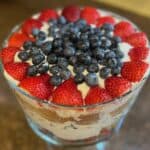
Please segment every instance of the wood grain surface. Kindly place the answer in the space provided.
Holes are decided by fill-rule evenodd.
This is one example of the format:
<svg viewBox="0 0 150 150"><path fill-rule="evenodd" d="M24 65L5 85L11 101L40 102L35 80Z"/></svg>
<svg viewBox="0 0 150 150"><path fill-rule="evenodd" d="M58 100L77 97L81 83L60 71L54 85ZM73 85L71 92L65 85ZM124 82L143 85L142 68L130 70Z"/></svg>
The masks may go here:
<svg viewBox="0 0 150 150"><path fill-rule="evenodd" d="M9 89L1 73L0 75L0 150L45 150L46 146L44 142L34 134L27 124L25 120L24 115L19 105ZM141 93L138 100L129 114L123 127L119 135L112 138L111 143L112 144L109 150L150 150L150 117L149 118L150 110L150 91L149 93L150 85L150 80L148 80ZM53 1L51 0L41 0L36 1L26 0L27 1L21 0L0 0L0 44L10 31L13 26L29 16L45 7L58 7L63 6L70 3L71 0L62 0L64 1L58 0ZM72 0L71 2L83 5L91 5L110 10L125 16L132 20L139 25L141 29L145 31L150 36L150 20L148 16L140 15L140 13L136 14L130 10L128 11L116 6L103 3L97 3L92 1L84 0Z"/></svg>

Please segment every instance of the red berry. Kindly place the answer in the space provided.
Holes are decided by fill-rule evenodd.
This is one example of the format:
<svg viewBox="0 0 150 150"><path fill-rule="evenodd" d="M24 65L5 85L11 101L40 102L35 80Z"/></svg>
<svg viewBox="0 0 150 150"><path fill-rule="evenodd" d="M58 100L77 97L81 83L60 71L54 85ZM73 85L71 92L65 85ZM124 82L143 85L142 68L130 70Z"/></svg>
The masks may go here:
<svg viewBox="0 0 150 150"><path fill-rule="evenodd" d="M25 21L22 26L22 32L27 34L28 35L32 33L33 28L39 28L37 29L41 28L42 24L39 20L31 19L29 19Z"/></svg>
<svg viewBox="0 0 150 150"><path fill-rule="evenodd" d="M121 71L121 75L126 79L132 82L136 82L140 81L143 77L145 73L148 68L149 65L144 62L140 61L133 61L131 62L126 62L124 63Z"/></svg>
<svg viewBox="0 0 150 150"><path fill-rule="evenodd" d="M119 23L115 25L115 27L114 31L115 35L119 36L123 39L128 36L135 32L135 30L132 24L126 21L123 21L119 22Z"/></svg>
<svg viewBox="0 0 150 150"><path fill-rule="evenodd" d="M44 75L36 76L32 77L28 77L26 78L21 81L19 86L24 89L28 91L31 95L44 100L49 98L51 96L53 88L53 86L49 84L50 76L46 74Z"/></svg>
<svg viewBox="0 0 150 150"><path fill-rule="evenodd" d="M13 35L9 38L8 43L9 47L21 47L25 41L32 40L33 42L34 39L30 37L29 38L26 34L22 33L16 33L12 34Z"/></svg>
<svg viewBox="0 0 150 150"><path fill-rule="evenodd" d="M88 24L95 24L97 20L100 16L100 14L97 10L97 9L93 7L88 7L88 6L84 8L81 12L81 18L85 19L86 20Z"/></svg>
<svg viewBox="0 0 150 150"><path fill-rule="evenodd" d="M68 6L63 9L62 13L63 17L64 15L65 17L68 21L73 22L77 21L80 17L80 13L81 11L79 7L78 6L70 5L72 6Z"/></svg>
<svg viewBox="0 0 150 150"><path fill-rule="evenodd" d="M29 65L30 64L22 62L19 62L15 63L8 63L4 65L4 67L7 73L13 77L15 79L20 81L21 80L27 75L27 69Z"/></svg>
<svg viewBox="0 0 150 150"><path fill-rule="evenodd" d="M103 16L105 17L100 17L97 21L97 27L101 27L103 24L108 23L114 25L115 23L115 19L113 17L109 16Z"/></svg>
<svg viewBox="0 0 150 150"><path fill-rule="evenodd" d="M56 11L52 9L46 9L42 11L39 17L39 20L43 22L45 21L46 22L52 19L54 19L58 18L58 15Z"/></svg>
<svg viewBox="0 0 150 150"><path fill-rule="evenodd" d="M131 49L128 54L129 54L129 55L131 59L131 60L135 60L135 61L139 60L143 60L146 59L149 53L149 48L143 47L135 47Z"/></svg>
<svg viewBox="0 0 150 150"><path fill-rule="evenodd" d="M119 97L126 93L127 92L128 92L131 87L131 83L127 80L121 77L110 77L105 80L105 85L106 89L113 98Z"/></svg>
<svg viewBox="0 0 150 150"><path fill-rule="evenodd" d="M139 33L134 33L129 36L126 38L126 42L127 42L133 46L136 47L145 47L147 43L147 38L145 33L143 32L137 32Z"/></svg>
<svg viewBox="0 0 150 150"><path fill-rule="evenodd" d="M83 104L82 95L81 97L81 93L82 92L78 91L77 86L74 81L73 79L69 79L69 80L64 81L61 85L57 87L55 91L54 91L52 95L53 101L54 103L63 105L74 106L81 106Z"/></svg>
<svg viewBox="0 0 150 150"><path fill-rule="evenodd" d="M9 63L14 61L14 57L16 53L16 52L20 51L20 49L16 47L5 47L7 48L3 48L1 51L0 56L2 60L3 64Z"/></svg>
<svg viewBox="0 0 150 150"><path fill-rule="evenodd" d="M99 103L102 103L107 102L111 100L111 97L106 90L97 86L93 87L91 87L85 99L85 103L88 105Z"/></svg>

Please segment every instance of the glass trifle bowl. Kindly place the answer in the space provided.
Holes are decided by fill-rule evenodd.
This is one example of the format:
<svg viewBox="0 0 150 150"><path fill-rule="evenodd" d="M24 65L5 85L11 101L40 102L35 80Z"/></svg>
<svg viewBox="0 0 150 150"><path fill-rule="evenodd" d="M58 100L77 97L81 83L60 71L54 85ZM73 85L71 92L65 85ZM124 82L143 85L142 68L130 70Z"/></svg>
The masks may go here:
<svg viewBox="0 0 150 150"><path fill-rule="evenodd" d="M37 135L48 143L48 149L55 149L55 147L62 149L85 149L89 148L93 149L104 150L108 142L112 135L119 131L125 117L134 103L149 74L149 70L148 65L149 61L148 46L148 41L143 33L141 33L135 25L125 18L111 12L91 7L80 8L76 6L69 6L64 9L57 9L58 15L63 15L66 20L64 21L64 18L57 20L58 17L53 10L45 10L31 17L29 21L15 27L10 36L4 43L1 55L2 60L1 65L2 71L10 87L15 95L23 110L29 125ZM119 54L115 57L121 62L119 70L111 66L112 62L109 64L104 63L99 65L100 72L96 71L97 78L89 77L88 74L93 74L95 67L88 67L94 62L91 62L86 65L86 71L82 72L85 76L82 82L80 76L76 77L74 69L69 65L70 76L64 75L66 79L63 78L60 83L60 78L54 76L50 70L55 63L50 63L50 61L54 61L54 55L48 61L48 56L52 53L48 51L52 49L49 45L47 50L41 52L44 56L46 58L43 63L47 64L46 60L49 62L48 69L42 70L34 70L33 67L39 59L35 62L32 57L23 54L22 56L20 50L25 51L25 54L33 52L33 47L37 46L39 50L46 40L54 41L54 38L60 38L59 35L52 36L50 33L52 26L57 27L56 31L58 30L62 31L62 23L64 28L67 23L65 22L68 19L70 24L75 24L79 19L79 15L84 21L88 22L83 26L86 28L95 28L95 35L100 28L102 33L107 33L108 39L112 38L116 35L119 39L117 46L124 55L118 58ZM22 37L18 36L12 39L12 35L17 32L20 34L23 32L30 33L30 39L23 38L23 42L21 44ZM41 34L38 38L33 39L33 36L41 31L44 32L47 36L40 40L44 35ZM65 51L61 51L66 59L70 59L72 53ZM22 70L12 63L28 63L27 67L21 66ZM108 65L111 70L103 71L102 68ZM12 54L5 54L8 50L12 50ZM32 19L40 21L39 25L37 22L31 21ZM76 97L82 96L82 103L80 98L76 100ZM53 90L47 92L53 85ZM96 27L93 21L98 22ZM125 63L130 63L132 60L132 64L125 65ZM98 58L91 54L90 57ZM45 98L45 94L48 94L48 98ZM113 57L112 52L109 57ZM48 84L44 82L50 80ZM108 46L107 49L105 53L108 53ZM15 46L15 50L11 48ZM110 32L105 31L110 29ZM78 63L79 59L74 65ZM72 89L76 87L75 91ZM84 39L78 39L79 41ZM100 12L101 16L98 15Z"/></svg>

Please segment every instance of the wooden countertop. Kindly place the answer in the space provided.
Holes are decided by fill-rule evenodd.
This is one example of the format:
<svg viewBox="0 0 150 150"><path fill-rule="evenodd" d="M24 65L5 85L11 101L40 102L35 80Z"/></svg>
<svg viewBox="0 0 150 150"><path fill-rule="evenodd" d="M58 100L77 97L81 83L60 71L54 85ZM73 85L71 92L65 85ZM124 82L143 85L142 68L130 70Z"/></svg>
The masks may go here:
<svg viewBox="0 0 150 150"><path fill-rule="evenodd" d="M41 139L36 136L28 126L26 122L22 111L16 100L9 89L1 74L0 75L0 135L0 149L7 150L43 150L46 148L44 143ZM150 110L150 91L149 93L150 85L150 81L149 79L141 93L135 105L129 114L123 127L119 135L114 137L111 141L112 145L111 150L149 150L150 144L149 138L150 134L150 116L149 118ZM59 7L69 3L69 0L57 1L51 1L47 0L41 1L35 1L25 0L27 1L19 0L1 0L0 3L0 42L2 42L13 26L25 18L45 7ZM113 5L88 1L72 0L72 3L79 3L83 5L86 4L91 4L103 8L108 9L125 16L132 20L136 23L150 36L150 27L149 29L150 21L149 16L145 15L139 15L139 13L135 13L131 11L123 10L119 6L118 8Z"/></svg>

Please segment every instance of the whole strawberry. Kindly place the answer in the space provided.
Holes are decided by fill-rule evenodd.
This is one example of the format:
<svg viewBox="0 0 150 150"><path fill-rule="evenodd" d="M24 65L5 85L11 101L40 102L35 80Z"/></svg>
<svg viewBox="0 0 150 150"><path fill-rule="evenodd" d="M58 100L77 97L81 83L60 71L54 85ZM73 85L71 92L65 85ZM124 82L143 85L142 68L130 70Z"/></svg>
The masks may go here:
<svg viewBox="0 0 150 150"><path fill-rule="evenodd" d="M100 17L100 13L98 12L96 8L88 6L84 8L81 12L81 18L85 19L86 20L88 24L95 24L96 23L98 18Z"/></svg>
<svg viewBox="0 0 150 150"><path fill-rule="evenodd" d="M56 88L52 95L52 101L57 104L72 106L79 106L83 105L83 102L82 98L81 93L82 92L78 91L77 86L74 81L73 79L69 79L69 80L64 81L61 85Z"/></svg>
<svg viewBox="0 0 150 150"><path fill-rule="evenodd" d="M14 57L17 52L21 50L20 49L16 47L5 47L7 48L3 48L1 51L0 56L2 60L3 64L10 63L10 62L14 62Z"/></svg>
<svg viewBox="0 0 150 150"><path fill-rule="evenodd" d="M80 17L80 13L81 11L79 7L74 5L70 5L70 6L65 7L62 12L62 14L68 21L73 22L77 21Z"/></svg>
<svg viewBox="0 0 150 150"><path fill-rule="evenodd" d="M148 49L150 48L144 47L136 47L132 48L129 52L129 55L131 59L132 60L137 61L138 60L142 60L146 59L148 55L150 50Z"/></svg>
<svg viewBox="0 0 150 150"><path fill-rule="evenodd" d="M113 98L119 97L121 96L130 90L131 87L131 83L127 80L121 77L110 77L105 80L105 85L106 89L112 97Z"/></svg>
<svg viewBox="0 0 150 150"><path fill-rule="evenodd" d="M126 62L124 63L121 71L121 75L128 80L132 82L136 82L140 81L143 77L148 68L149 65L146 63L142 61L134 61L130 62Z"/></svg>
<svg viewBox="0 0 150 150"><path fill-rule="evenodd" d="M85 104L88 105L94 104L107 102L111 100L112 98L111 97L106 90L97 86L93 87L91 87L85 99Z"/></svg>
<svg viewBox="0 0 150 150"><path fill-rule="evenodd" d="M27 73L27 69L29 66L29 64L27 63L22 62L19 62L15 63L8 63L4 65L4 67L7 73L13 77L15 79L20 81L21 80L26 77Z"/></svg>
<svg viewBox="0 0 150 150"><path fill-rule="evenodd" d="M51 95L52 94L53 86L49 83L50 77L49 75L45 74L43 75L37 76L24 78L20 83L20 85L19 86L29 92L31 95L44 100L45 99L47 100Z"/></svg>

